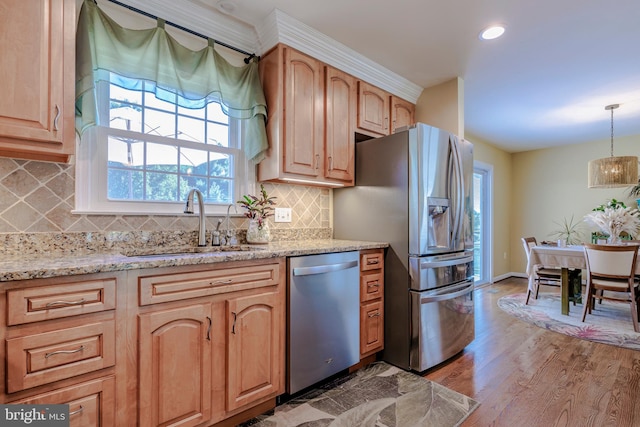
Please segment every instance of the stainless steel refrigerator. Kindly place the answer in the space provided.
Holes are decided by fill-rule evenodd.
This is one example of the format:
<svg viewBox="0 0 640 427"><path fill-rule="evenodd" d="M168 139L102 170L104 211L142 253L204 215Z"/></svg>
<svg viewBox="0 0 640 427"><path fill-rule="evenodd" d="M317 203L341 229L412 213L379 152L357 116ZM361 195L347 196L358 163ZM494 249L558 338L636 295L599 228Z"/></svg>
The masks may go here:
<svg viewBox="0 0 640 427"><path fill-rule="evenodd" d="M334 190L334 238L382 241L391 243L385 255L384 330L384 360L402 368L421 372L442 362L458 353L474 339L473 272L473 207L472 203L473 145L441 129L419 123L409 129L384 137L356 143L356 187Z"/></svg>

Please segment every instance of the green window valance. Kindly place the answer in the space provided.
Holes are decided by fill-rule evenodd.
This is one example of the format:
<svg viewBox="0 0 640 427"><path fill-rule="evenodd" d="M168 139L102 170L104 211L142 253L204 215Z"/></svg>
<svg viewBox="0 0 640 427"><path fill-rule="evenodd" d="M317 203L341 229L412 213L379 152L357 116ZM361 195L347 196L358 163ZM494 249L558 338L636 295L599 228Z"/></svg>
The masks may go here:
<svg viewBox="0 0 640 427"><path fill-rule="evenodd" d="M76 38L76 131L81 135L88 127L98 124L97 106L95 89L98 81L112 81L111 72L126 77L146 81L145 90L150 87L158 98L176 103L174 94L179 95L179 105L188 108L201 108L211 101L220 102L223 110L229 117L244 120L244 150L248 159L259 162L268 146L265 128L265 121L267 116L266 103L259 77L257 61L253 61L242 67L233 66L215 51L212 43L198 51L191 50L180 44L166 32L161 22L156 28L140 30L125 29L107 16L93 1L85 0L80 13ZM126 87L132 80L122 79L121 85L129 89L141 89L138 87Z"/></svg>

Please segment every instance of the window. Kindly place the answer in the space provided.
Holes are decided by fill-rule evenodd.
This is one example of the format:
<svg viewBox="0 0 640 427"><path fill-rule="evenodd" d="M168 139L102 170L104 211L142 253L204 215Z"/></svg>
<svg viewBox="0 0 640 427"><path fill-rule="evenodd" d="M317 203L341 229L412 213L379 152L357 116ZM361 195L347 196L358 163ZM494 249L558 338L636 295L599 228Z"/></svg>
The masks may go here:
<svg viewBox="0 0 640 427"><path fill-rule="evenodd" d="M242 194L251 191L247 184L254 181L254 177L249 175L244 153L241 148L242 132L240 121L225 116L219 103L212 102L200 108L193 109L182 107L188 100L178 98L176 94L163 91L160 100L154 93L152 83L124 78L111 73L111 81L98 83L97 98L99 122L105 126L97 126L84 134L78 153L78 177L76 181L77 211L103 213L180 213L190 188L199 188L208 206L207 213L222 213L228 204L234 203Z"/></svg>

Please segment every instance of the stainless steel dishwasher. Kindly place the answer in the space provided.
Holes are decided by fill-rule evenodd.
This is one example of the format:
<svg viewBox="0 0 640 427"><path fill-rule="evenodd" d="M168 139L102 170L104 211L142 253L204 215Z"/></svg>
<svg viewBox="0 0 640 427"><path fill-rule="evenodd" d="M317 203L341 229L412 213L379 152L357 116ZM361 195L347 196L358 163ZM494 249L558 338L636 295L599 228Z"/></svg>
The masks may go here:
<svg viewBox="0 0 640 427"><path fill-rule="evenodd" d="M350 251L288 258L289 285L288 302L288 382L287 392L293 394L359 362L359 251Z"/></svg>

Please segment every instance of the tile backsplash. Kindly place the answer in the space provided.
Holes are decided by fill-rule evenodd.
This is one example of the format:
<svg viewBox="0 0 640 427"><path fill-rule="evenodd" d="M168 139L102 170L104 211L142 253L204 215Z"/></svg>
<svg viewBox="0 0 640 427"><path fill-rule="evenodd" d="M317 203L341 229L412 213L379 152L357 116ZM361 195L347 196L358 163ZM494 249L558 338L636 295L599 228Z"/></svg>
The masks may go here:
<svg viewBox="0 0 640 427"><path fill-rule="evenodd" d="M175 238L175 233L189 237L197 228L197 215L99 215L73 214L75 183L75 166L71 165L4 158L0 158L0 242L4 242L4 252L15 242L31 241L36 247L39 239L60 239L61 234L71 242L84 242L90 234L93 241L99 235L101 240L112 240L120 235L124 239L138 238L142 235L147 236L151 233L167 234ZM269 194L277 197L278 207L291 207L292 213L292 223L274 223L271 217L270 224L272 240L294 240L306 238L331 238L330 217L330 190L323 188L266 183L265 188ZM245 217L233 217L231 227L238 232L239 241L243 238L248 222ZM212 230L219 217L209 216L207 220L207 230Z"/></svg>

